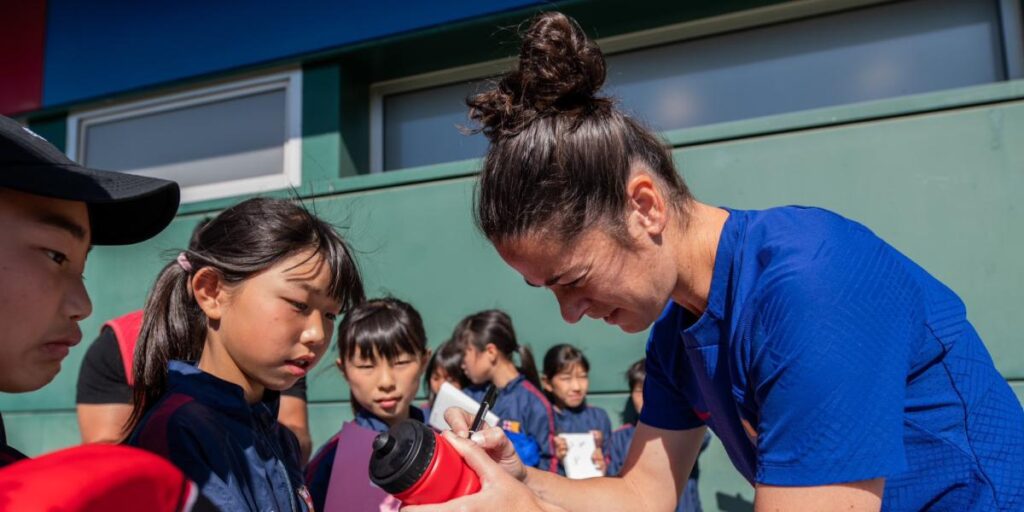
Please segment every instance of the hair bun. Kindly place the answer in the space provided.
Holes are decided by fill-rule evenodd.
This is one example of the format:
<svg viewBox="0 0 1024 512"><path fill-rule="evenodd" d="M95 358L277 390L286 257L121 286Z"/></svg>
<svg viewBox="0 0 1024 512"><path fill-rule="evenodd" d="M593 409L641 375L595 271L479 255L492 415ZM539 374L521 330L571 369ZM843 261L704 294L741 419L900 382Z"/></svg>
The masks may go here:
<svg viewBox="0 0 1024 512"><path fill-rule="evenodd" d="M471 97L466 102L471 107L470 117L481 124L480 130L493 140L499 136L516 134L537 117L556 114L566 114L575 118L591 111L596 107L610 104L609 100L595 96L606 79L606 64L601 50L585 33L575 20L559 12L547 12L535 17L523 37L518 68L503 76L494 88Z"/></svg>

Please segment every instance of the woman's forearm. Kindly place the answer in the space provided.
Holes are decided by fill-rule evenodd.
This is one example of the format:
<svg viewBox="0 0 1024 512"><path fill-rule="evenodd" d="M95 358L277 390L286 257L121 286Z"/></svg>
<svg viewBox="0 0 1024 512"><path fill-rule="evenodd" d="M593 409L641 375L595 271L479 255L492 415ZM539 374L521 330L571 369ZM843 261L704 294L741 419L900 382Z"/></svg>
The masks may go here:
<svg viewBox="0 0 1024 512"><path fill-rule="evenodd" d="M552 473L528 467L523 482L543 500L563 508L570 512L619 512L623 510L648 511L648 505L627 480L621 478L607 477L593 478L581 480L572 480Z"/></svg>

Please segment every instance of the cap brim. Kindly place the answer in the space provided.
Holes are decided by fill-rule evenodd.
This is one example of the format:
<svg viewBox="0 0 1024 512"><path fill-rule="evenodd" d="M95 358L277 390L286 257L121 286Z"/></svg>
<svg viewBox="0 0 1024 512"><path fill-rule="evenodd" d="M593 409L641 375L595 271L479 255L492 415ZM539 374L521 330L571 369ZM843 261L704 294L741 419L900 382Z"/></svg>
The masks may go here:
<svg viewBox="0 0 1024 512"><path fill-rule="evenodd" d="M0 174L0 186L47 197L84 202L88 206L92 233L91 242L95 245L123 245L137 243L153 237L165 228L174 218L180 201L179 185L172 181L123 173L94 170L76 165L30 164L16 165L5 168Z"/></svg>

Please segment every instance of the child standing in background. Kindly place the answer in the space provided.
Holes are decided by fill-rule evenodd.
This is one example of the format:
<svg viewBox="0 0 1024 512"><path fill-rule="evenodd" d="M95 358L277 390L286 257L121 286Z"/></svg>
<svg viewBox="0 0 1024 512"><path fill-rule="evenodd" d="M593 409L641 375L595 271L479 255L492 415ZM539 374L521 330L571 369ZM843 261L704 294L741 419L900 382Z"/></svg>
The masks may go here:
<svg viewBox="0 0 1024 512"><path fill-rule="evenodd" d="M635 422L626 424L613 432L607 444L607 449L609 462L607 476L617 476L623 468L636 428ZM626 377L630 390L630 399L632 407L635 411L634 418L638 418L643 406L643 389L646 376L645 365L645 359L640 359L627 370ZM694 465L686 485L677 505L676 512L701 512L702 510L698 489L699 465L699 459ZM701 453L706 448L710 440L710 434L706 433L701 448Z"/></svg>
<svg viewBox="0 0 1024 512"><path fill-rule="evenodd" d="M565 433L590 433L594 436L596 449L593 458L595 466L603 473L607 464L602 448L603 442L611 437L611 422L606 410L586 405L586 398L589 387L589 362L580 350L570 344L559 344L550 348L544 356L542 384L547 395L554 408L556 433L560 434ZM555 436L556 454L559 460L563 460L566 454L566 445L564 439Z"/></svg>
<svg viewBox="0 0 1024 512"><path fill-rule="evenodd" d="M427 408L431 408L443 382L447 382L461 390L468 388L471 384L462 369L462 349L450 340L447 340L437 348L431 357L424 373L424 383L427 388L428 395Z"/></svg>
<svg viewBox="0 0 1024 512"><path fill-rule="evenodd" d="M199 485L203 495L224 511L309 510L313 506L301 475L299 447L295 435L277 422L280 391L288 388L312 369L327 349L337 317L363 298L362 282L348 247L331 226L290 201L259 198L245 201L222 212L199 232L197 242L163 269L147 299L133 367L134 381L130 444L150 450L170 460Z"/></svg>
<svg viewBox="0 0 1024 512"><path fill-rule="evenodd" d="M532 353L528 347L518 343L510 317L501 310L487 310L466 317L457 325L452 338L463 350L463 368L468 379L476 386L494 384L500 391L492 411L501 418L501 425L515 445L523 462L543 470L558 471L558 462L554 455L554 418L550 404L540 390L540 384ZM478 387L469 394L479 401L484 391ZM512 358L518 353L521 365L516 366Z"/></svg>
<svg viewBox="0 0 1024 512"><path fill-rule="evenodd" d="M357 425L378 432L384 432L394 425L408 418L423 422L425 418L423 412L411 404L419 389L419 380L429 357L425 332L420 314L408 303L392 298L369 300L352 309L346 316L339 327L337 365L348 382ZM334 435L315 455L306 469L306 477L316 510L324 510L328 488L338 447L338 435Z"/></svg>

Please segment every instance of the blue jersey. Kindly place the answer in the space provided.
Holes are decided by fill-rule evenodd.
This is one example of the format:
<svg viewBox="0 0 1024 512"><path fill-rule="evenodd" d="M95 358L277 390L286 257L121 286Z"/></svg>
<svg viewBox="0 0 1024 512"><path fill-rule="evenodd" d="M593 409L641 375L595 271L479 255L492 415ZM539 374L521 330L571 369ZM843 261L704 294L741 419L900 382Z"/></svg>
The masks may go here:
<svg viewBox="0 0 1024 512"><path fill-rule="evenodd" d="M526 379L524 375L520 374L509 382L499 393L492 410L501 420L501 428L514 434L524 434L538 446L540 454L537 468L558 473L558 462L554 455L554 437L555 432L554 417L551 405L540 390ZM478 386L462 390L477 401L482 400L485 390Z"/></svg>
<svg viewBox="0 0 1024 512"><path fill-rule="evenodd" d="M326 442L311 459L305 470L306 481L316 510L321 511L325 510L326 499L333 468L333 463L337 454L339 431ZM378 432L384 432L389 429L389 425L374 415L361 409L356 412L354 420L357 425ZM424 423L425 417L423 411L414 406L410 406L409 418Z"/></svg>
<svg viewBox="0 0 1024 512"><path fill-rule="evenodd" d="M718 244L707 308L699 318L671 302L653 328L648 343L642 422L662 429L687 429L707 424L721 440L733 464L751 482L784 486L814 486L886 477L883 510L1022 510L1024 504L1024 412L967 318L964 304L952 291L863 226L821 209L789 207L760 211L731 211Z"/></svg>
<svg viewBox="0 0 1024 512"><path fill-rule="evenodd" d="M613 431L606 445L606 451L609 461L606 473L609 476L619 476L623 466L636 429L633 424L627 424ZM700 500L698 487L699 471L699 462L696 460L676 507L676 512L701 512L702 508ZM706 433L701 448L702 452L710 442L710 434Z"/></svg>
<svg viewBox="0 0 1024 512"><path fill-rule="evenodd" d="M597 430L601 432L604 440L608 440L612 432L610 419L606 411L602 408L589 406L585 404L573 409L555 409L555 425L556 433L584 433Z"/></svg>
<svg viewBox="0 0 1024 512"><path fill-rule="evenodd" d="M571 409L564 409L554 408L556 434L567 433L585 433L593 431L600 431L602 435L602 443L607 443L612 433L610 418L603 408L587 406L585 403L579 407ZM602 445L606 465L609 460L606 448ZM564 468L559 467L559 474L564 475Z"/></svg>
<svg viewBox="0 0 1024 512"><path fill-rule="evenodd" d="M168 391L146 415L130 436L128 444L146 449L168 459L199 485L203 495L222 510L241 511L308 511L310 500L302 476L299 459L300 450L295 435L277 422L279 392L267 391L262 402L247 404L242 388L203 372L191 364L173 360L169 365Z"/></svg>
<svg viewBox="0 0 1024 512"><path fill-rule="evenodd" d="M0 468L21 460L27 458L24 454L7 444L6 432L3 422L2 416L0 416Z"/></svg>

